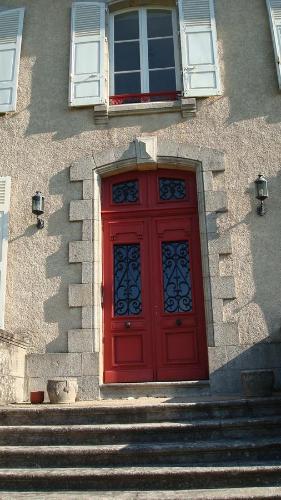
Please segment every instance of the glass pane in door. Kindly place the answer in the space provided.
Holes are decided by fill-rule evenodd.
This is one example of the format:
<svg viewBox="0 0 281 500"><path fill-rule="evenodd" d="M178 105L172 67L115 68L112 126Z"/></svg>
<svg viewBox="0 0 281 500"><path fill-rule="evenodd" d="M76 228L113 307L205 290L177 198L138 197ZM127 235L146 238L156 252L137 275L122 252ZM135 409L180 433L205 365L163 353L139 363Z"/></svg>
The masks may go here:
<svg viewBox="0 0 281 500"><path fill-rule="evenodd" d="M122 316L137 315L142 312L141 281L140 244L118 244L114 246L114 312L115 316Z"/></svg>
<svg viewBox="0 0 281 500"><path fill-rule="evenodd" d="M188 241L172 241L168 242L162 242L162 264L163 280L164 312L171 313L190 312L192 309L192 294L190 268L189 243Z"/></svg>

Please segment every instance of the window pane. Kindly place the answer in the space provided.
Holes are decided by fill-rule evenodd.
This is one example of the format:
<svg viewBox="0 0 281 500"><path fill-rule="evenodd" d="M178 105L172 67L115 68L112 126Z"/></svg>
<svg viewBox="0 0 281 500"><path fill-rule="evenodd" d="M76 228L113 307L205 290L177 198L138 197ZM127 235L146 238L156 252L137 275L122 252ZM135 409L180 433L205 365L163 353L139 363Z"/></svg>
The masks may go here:
<svg viewBox="0 0 281 500"><path fill-rule="evenodd" d="M131 40L139 38L139 25L138 12L137 11L133 12L130 12L114 16L114 37L115 41L124 40Z"/></svg>
<svg viewBox="0 0 281 500"><path fill-rule="evenodd" d="M159 178L159 189L160 199L165 201L178 200L186 199L186 188L185 179Z"/></svg>
<svg viewBox="0 0 281 500"><path fill-rule="evenodd" d="M147 26L148 38L155 37L168 36L173 34L172 21L172 15L171 11L161 10L147 10Z"/></svg>
<svg viewBox="0 0 281 500"><path fill-rule="evenodd" d="M112 188L112 199L113 203L119 204L128 203L134 203L138 201L139 199L139 190L138 181L136 180L132 180L126 182L114 184Z"/></svg>
<svg viewBox="0 0 281 500"><path fill-rule="evenodd" d="M125 71L136 70L140 69L140 59L139 42L126 42L122 43L115 43L114 50L115 67L115 71Z"/></svg>
<svg viewBox="0 0 281 500"><path fill-rule="evenodd" d="M163 68L175 66L174 57L174 49L173 38L165 39L148 40L148 53L149 67L150 69L155 68Z"/></svg>
<svg viewBox="0 0 281 500"><path fill-rule="evenodd" d="M115 76L115 95L122 94L137 93L141 93L140 72L135 72L137 73L133 73L117 74Z"/></svg>
<svg viewBox="0 0 281 500"><path fill-rule="evenodd" d="M174 68L169 70L151 71L149 73L149 78L150 92L172 91L177 89L176 88L175 72Z"/></svg>
<svg viewBox="0 0 281 500"><path fill-rule="evenodd" d="M162 242L162 260L164 296L164 312L168 313L187 312L192 311L192 298L191 281L190 268L189 245L189 241L178 241L176 242Z"/></svg>
<svg viewBox="0 0 281 500"><path fill-rule="evenodd" d="M114 245L114 312L115 316L139 315L142 311L141 280L140 244L120 244L118 245Z"/></svg>

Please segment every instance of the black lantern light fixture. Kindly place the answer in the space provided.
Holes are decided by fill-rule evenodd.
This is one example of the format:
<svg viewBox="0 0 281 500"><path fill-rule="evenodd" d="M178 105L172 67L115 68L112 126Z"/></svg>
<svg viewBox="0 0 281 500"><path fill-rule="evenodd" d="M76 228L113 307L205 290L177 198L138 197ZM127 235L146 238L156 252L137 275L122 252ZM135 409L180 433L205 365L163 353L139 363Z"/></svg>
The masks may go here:
<svg viewBox="0 0 281 500"><path fill-rule="evenodd" d="M258 177L255 181L256 187L256 198L260 201L260 205L257 207L257 211L258 215L262 216L266 213L264 205L264 200L268 198L268 183L265 177L261 174L260 173Z"/></svg>
<svg viewBox="0 0 281 500"><path fill-rule="evenodd" d="M36 191L36 193L32 198L32 213L36 215L37 217L37 228L41 230L44 226L44 220L38 217L44 213L44 197L40 191Z"/></svg>

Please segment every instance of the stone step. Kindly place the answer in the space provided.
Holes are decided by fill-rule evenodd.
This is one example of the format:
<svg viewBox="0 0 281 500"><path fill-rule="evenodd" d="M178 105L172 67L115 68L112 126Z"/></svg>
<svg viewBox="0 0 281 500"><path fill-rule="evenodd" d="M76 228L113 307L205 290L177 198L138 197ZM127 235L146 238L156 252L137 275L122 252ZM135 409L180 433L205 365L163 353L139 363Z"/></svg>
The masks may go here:
<svg viewBox="0 0 281 500"><path fill-rule="evenodd" d="M154 422L181 421L188 421L224 418L253 417L275 415L281 415L281 398L279 397L265 398L214 400L199 402L175 403L147 404L109 405L103 404L93 405L77 404L64 406L44 404L39 406L26 405L14 407L0 407L0 425L4 426L39 425L73 425L127 423Z"/></svg>
<svg viewBox="0 0 281 500"><path fill-rule="evenodd" d="M281 487L267 487L232 488L216 489L183 490L139 491L134 490L124 491L102 491L102 499L127 500L232 500L248 500L281 499ZM77 491L61 491L49 492L37 491L36 493L28 492L1 492L1 500L18 500L22 499L35 500L77 500ZM79 491L79 500L101 499L101 491Z"/></svg>
<svg viewBox="0 0 281 500"><path fill-rule="evenodd" d="M184 467L148 467L136 468L132 467L112 468L70 468L18 469L0 469L0 491L57 491L67 490L78 491L93 490L106 491L110 485L111 490L133 490L137 491L150 490L171 490L175 491L187 489L208 489L220 488L263 487L270 486L271 488L281 486L281 465L272 464L267 466L261 465L236 466ZM186 499L193 498L187 495Z"/></svg>
<svg viewBox="0 0 281 500"><path fill-rule="evenodd" d="M7 445L24 445L28 446L47 445L90 445L124 443L171 442L193 441L198 440L203 441L212 439L219 440L232 438L253 437L277 436L281 437L281 416L269 417L226 419L216 419L204 421L147 423L125 424L85 425L51 426L0 426L0 446Z"/></svg>
<svg viewBox="0 0 281 500"><path fill-rule="evenodd" d="M133 465L137 467L148 465L185 465L202 464L207 465L217 463L233 463L237 462L246 464L256 462L276 461L281 459L281 438L265 438L267 439L216 441L205 442L175 443L118 444L120 445L78 446L4 446L0 447L0 467L6 467L21 468L27 465L31 468L38 467L52 467L54 463L64 467L71 467L126 466Z"/></svg>

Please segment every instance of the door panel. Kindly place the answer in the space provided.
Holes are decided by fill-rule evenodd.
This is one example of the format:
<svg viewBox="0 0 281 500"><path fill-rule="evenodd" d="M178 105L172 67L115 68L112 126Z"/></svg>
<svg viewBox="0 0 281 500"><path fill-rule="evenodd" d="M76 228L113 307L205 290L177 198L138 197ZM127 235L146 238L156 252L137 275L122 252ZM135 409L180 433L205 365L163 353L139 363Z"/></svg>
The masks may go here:
<svg viewBox="0 0 281 500"><path fill-rule="evenodd" d="M147 272L145 268L148 258L147 254L148 249L144 243L147 239L147 222L143 220L125 220L121 222L110 221L104 225L104 239L108 242L106 246L104 276L104 312L106 337L104 346L105 354L105 382L151 380L153 376L151 344L149 328L149 305L148 294L143 293L147 288Z"/></svg>
<svg viewBox="0 0 281 500"><path fill-rule="evenodd" d="M104 382L136 382L157 380L162 381L203 379L208 377L207 347L206 343L199 229L197 210L195 175L191 172L158 171L154 172L133 172L108 179L104 182L103 200L104 275Z"/></svg>

